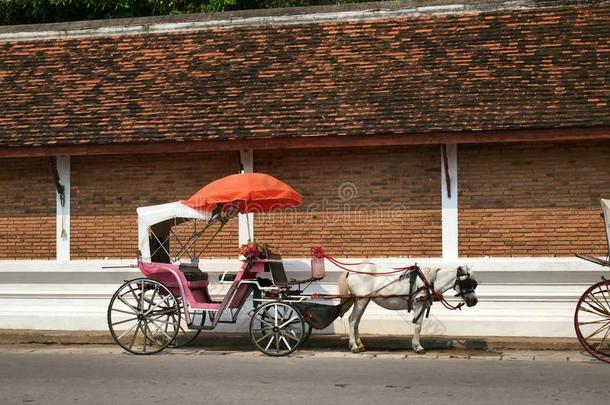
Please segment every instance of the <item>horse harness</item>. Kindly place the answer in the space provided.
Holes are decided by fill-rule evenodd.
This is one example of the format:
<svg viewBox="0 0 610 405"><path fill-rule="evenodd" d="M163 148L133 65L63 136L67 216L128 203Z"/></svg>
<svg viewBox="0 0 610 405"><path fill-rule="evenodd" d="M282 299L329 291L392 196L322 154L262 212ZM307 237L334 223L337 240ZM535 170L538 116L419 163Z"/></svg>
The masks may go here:
<svg viewBox="0 0 610 405"><path fill-rule="evenodd" d="M360 297L354 297L355 299L366 298L372 299L377 298L401 298L407 300L407 311L410 313L415 302L425 302L418 314L414 316L412 322L417 323L425 313L426 318L429 317L430 310L433 302L438 301L442 303L447 309L461 309L463 302L454 307L446 301L442 293L438 292L434 287L434 283L428 281L420 267L417 264L396 270L402 270L402 274L397 278L367 295ZM381 295L377 293L382 290L393 284L404 280L407 276L409 279L409 294L404 295ZM458 277L454 286L458 285L458 279L460 275L461 266L458 270ZM417 288L418 278L422 281L423 285ZM424 292L424 294L416 297L420 292Z"/></svg>
<svg viewBox="0 0 610 405"><path fill-rule="evenodd" d="M419 267L416 265L409 267L401 276L399 280L409 275L409 294L407 297L407 308L408 312L412 311L414 302L423 300L424 304L420 311L413 319L412 323L417 323L424 314L428 319L432 304L436 301L440 302L448 309L452 310L461 309L465 302L461 302L454 306L447 302L442 293L438 292L434 287L434 283L428 281ZM453 287L454 289L459 288L458 292L454 297L462 297L466 294L474 292L478 284L475 280L470 277L470 273L460 265L457 270L456 280ZM423 282L423 286L417 287L417 281L418 277ZM414 297L423 290L426 294L416 298Z"/></svg>

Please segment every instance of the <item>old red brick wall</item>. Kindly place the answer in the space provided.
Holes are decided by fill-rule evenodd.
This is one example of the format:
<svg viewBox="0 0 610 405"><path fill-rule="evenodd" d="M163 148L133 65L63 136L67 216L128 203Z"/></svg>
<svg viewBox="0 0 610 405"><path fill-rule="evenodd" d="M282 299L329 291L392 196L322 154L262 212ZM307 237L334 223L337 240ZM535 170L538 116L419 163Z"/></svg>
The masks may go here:
<svg viewBox="0 0 610 405"><path fill-rule="evenodd" d="M0 259L6 260L17 259L55 259L55 218L56 214L55 189L50 158L41 158L39 159L0 159Z"/></svg>
<svg viewBox="0 0 610 405"><path fill-rule="evenodd" d="M256 216L255 233L257 241L269 243L280 249L284 256L309 256L309 247L323 245L329 254L340 257L387 256L439 256L441 251L440 168L440 147L424 147L271 151L254 151L255 171L269 173L290 184L304 196L304 205L296 210Z"/></svg>
<svg viewBox="0 0 610 405"><path fill-rule="evenodd" d="M461 256L572 256L576 251L602 255L607 255L607 245L600 213L600 197L610 198L610 143L606 142L582 143L473 145L458 147L459 205L459 247Z"/></svg>
<svg viewBox="0 0 610 405"><path fill-rule="evenodd" d="M71 165L72 195L72 229L71 252L74 259L109 258L135 258L138 247L136 207L166 203L188 198L207 183L220 177L235 173L239 170L238 153L208 153L73 157ZM221 232L204 257L236 257L238 244L237 221L232 221Z"/></svg>

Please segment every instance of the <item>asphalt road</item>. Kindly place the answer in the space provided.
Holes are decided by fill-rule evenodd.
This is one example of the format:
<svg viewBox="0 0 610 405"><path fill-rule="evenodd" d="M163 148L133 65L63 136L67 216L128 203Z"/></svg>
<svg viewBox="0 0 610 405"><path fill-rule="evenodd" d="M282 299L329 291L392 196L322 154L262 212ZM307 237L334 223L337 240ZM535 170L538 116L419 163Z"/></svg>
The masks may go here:
<svg viewBox="0 0 610 405"><path fill-rule="evenodd" d="M577 404L606 403L610 397L610 365L589 361L580 362L533 360L462 359L377 357L324 353L313 353L285 358L262 357L255 353L190 352L142 357L124 354L119 351L82 350L72 351L35 350L31 351L3 349L0 353L0 404L112 404L263 404L268 405L325 404L378 405L402 404L495 404Z"/></svg>

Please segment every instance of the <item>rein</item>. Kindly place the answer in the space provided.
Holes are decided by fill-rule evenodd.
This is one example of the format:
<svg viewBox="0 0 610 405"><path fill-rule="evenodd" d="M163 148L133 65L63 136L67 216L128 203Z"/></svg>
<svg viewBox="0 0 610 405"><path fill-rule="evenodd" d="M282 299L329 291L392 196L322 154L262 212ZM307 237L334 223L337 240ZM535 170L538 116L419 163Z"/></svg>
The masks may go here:
<svg viewBox="0 0 610 405"><path fill-rule="evenodd" d="M399 268L395 268L391 271L381 272L367 272L355 270L349 267L353 267L358 266L364 264L368 264L368 262L361 262L349 263L340 261L326 254L322 247L315 247L311 249L311 256L322 259L326 259L338 267L347 272L352 273L376 276L377 275L385 275L409 272L410 271L419 268L415 265Z"/></svg>

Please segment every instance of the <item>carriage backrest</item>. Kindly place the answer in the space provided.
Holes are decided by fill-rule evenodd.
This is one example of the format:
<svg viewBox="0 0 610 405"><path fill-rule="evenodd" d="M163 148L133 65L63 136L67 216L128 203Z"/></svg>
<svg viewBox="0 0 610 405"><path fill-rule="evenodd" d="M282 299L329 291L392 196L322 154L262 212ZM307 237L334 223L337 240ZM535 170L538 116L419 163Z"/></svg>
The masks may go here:
<svg viewBox="0 0 610 405"><path fill-rule="evenodd" d="M267 257L271 262L266 263L267 268L271 273L273 280L275 284L284 284L288 282L288 279L286 275L284 266L282 260L281 255L277 254L268 253Z"/></svg>

